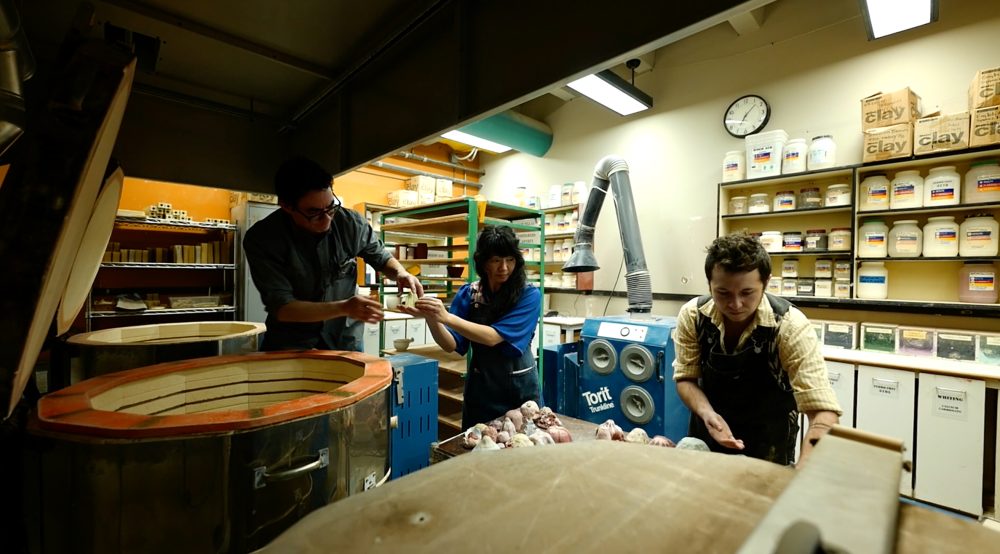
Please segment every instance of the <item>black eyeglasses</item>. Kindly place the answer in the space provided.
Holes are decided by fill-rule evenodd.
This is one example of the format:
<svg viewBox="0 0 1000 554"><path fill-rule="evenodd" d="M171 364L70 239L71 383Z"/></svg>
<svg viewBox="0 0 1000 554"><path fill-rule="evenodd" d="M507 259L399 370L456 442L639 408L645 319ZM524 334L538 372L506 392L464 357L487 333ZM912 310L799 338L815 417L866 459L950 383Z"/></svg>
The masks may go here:
<svg viewBox="0 0 1000 554"><path fill-rule="evenodd" d="M328 207L324 209L315 209L304 212L300 210L296 206L295 211L304 217L310 222L312 222L325 215L333 219L334 216L341 207L343 202L334 194L333 195L334 199Z"/></svg>

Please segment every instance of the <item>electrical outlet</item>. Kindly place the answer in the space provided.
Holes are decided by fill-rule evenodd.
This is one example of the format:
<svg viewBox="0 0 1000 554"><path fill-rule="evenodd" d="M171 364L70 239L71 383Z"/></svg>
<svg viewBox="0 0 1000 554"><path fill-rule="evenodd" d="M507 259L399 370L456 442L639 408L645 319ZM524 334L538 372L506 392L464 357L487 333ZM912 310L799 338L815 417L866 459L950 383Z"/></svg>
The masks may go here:
<svg viewBox="0 0 1000 554"><path fill-rule="evenodd" d="M365 477L364 482L364 490L366 491L370 489L375 487L377 482L377 476L374 472Z"/></svg>

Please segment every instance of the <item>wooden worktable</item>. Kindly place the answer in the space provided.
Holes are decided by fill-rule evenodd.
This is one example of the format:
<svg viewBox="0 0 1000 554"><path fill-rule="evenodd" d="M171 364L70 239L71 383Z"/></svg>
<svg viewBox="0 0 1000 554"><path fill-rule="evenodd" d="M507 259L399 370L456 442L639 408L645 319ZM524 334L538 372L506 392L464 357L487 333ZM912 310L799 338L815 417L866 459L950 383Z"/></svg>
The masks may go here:
<svg viewBox="0 0 1000 554"><path fill-rule="evenodd" d="M431 453L431 464L446 460L471 451L463 446L463 432L459 434L432 446ZM570 433L574 442L585 442L595 439L597 424L563 415L558 415L564 426Z"/></svg>

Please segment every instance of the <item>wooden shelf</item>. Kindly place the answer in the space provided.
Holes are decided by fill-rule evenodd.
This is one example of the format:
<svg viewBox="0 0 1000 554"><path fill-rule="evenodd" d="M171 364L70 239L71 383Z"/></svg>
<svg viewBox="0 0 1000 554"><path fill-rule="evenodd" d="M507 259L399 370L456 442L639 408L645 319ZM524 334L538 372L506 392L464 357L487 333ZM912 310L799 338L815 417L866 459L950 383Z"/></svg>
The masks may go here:
<svg viewBox="0 0 1000 554"><path fill-rule="evenodd" d="M739 188L754 188L785 184L800 183L804 183L813 180L842 177L846 177L849 182L852 178L854 169L860 166L854 165L850 165L826 169L803 172L729 182L719 183L720 188L724 189Z"/></svg>
<svg viewBox="0 0 1000 554"><path fill-rule="evenodd" d="M773 211L749 214L744 214L722 215L721 219L730 221L747 219L768 218L798 216L805 215L850 212L852 208L850 205L825 208L788 210L784 211Z"/></svg>
<svg viewBox="0 0 1000 554"><path fill-rule="evenodd" d="M439 388L439 395L452 400L459 402L463 402L463 387L458 387L457 389L451 388Z"/></svg>
<svg viewBox="0 0 1000 554"><path fill-rule="evenodd" d="M414 233L435 236L449 237L464 236L468 235L469 223L467 215L461 214L424 219L402 223L387 223L382 225L382 230L387 233ZM509 225L508 221L486 217L482 225Z"/></svg>
<svg viewBox="0 0 1000 554"><path fill-rule="evenodd" d="M559 206L556 207L546 208L542 210L544 214L554 213L558 213L569 212L577 210L583 208L578 204L571 204L567 205Z"/></svg>
<svg viewBox="0 0 1000 554"><path fill-rule="evenodd" d="M995 144L981 147L957 151L936 153L925 155L867 163L856 166L859 174L878 172L895 169L911 169L920 168L924 165L929 166L934 166L949 162L973 161L984 157L1000 155L1000 150Z"/></svg>
<svg viewBox="0 0 1000 554"><path fill-rule="evenodd" d="M952 315L1000 318L1000 304L980 304L956 302L947 302L904 300L889 300L829 298L789 296L785 298L797 306L821 308L876 311L942 315Z"/></svg>
<svg viewBox="0 0 1000 554"><path fill-rule="evenodd" d="M904 257L882 257L876 258L858 257L857 262L948 262L989 261L995 261L1000 260L1000 256L966 257L921 257L908 258Z"/></svg>
<svg viewBox="0 0 1000 554"><path fill-rule="evenodd" d="M112 312L96 311L91 311L88 317L95 318L108 318L139 317L169 315L203 314L210 313L230 313L235 312L235 307L231 306L220 306L220 307L173 309L169 308L159 309L152 309L133 311L116 311Z"/></svg>
<svg viewBox="0 0 1000 554"><path fill-rule="evenodd" d="M914 214L937 213L960 212L995 209L1000 209L1000 203L992 203L985 203L961 204L949 206L931 207L912 208L889 210L865 211L857 211L857 218L863 218L875 216L892 216Z"/></svg>
<svg viewBox="0 0 1000 554"><path fill-rule="evenodd" d="M436 219L443 216L460 215L464 218L468 217L471 203L478 202L470 198L462 198L440 202L413 207L392 209L382 213L383 217L405 217L411 219ZM487 201L485 209L485 217L494 219L515 220L541 217L543 213L539 210L511 205L497 202Z"/></svg>
<svg viewBox="0 0 1000 554"><path fill-rule="evenodd" d="M447 426L461 431L461 411L457 414L451 414L447 415L441 414L438 415L438 422Z"/></svg>
<svg viewBox="0 0 1000 554"><path fill-rule="evenodd" d="M460 264L464 265L468 263L469 260L466 256L461 258L432 258L410 259L399 259L398 261L402 264L425 264L430 265L453 264Z"/></svg>
<svg viewBox="0 0 1000 554"><path fill-rule="evenodd" d="M846 257L851 257L851 250L832 251L826 250L824 251L812 251L790 252L769 252L770 256L783 257L813 257L826 256L835 257L839 256Z"/></svg>
<svg viewBox="0 0 1000 554"><path fill-rule="evenodd" d="M236 269L235 264L192 264L170 263L124 262L104 262L100 264L100 268L155 269Z"/></svg>
<svg viewBox="0 0 1000 554"><path fill-rule="evenodd" d="M119 228L126 229L131 228L139 230L151 227L155 227L161 230L168 230L166 228L175 228L179 230L189 229L210 230L218 230L235 231L237 227L231 224L212 224L200 222L186 222L156 218L140 217L133 217L117 216L114 221L119 224Z"/></svg>
<svg viewBox="0 0 1000 554"><path fill-rule="evenodd" d="M575 234L575 230L573 231L569 231L550 233L546 233L545 238L546 241L553 240L557 240L570 238L574 238Z"/></svg>

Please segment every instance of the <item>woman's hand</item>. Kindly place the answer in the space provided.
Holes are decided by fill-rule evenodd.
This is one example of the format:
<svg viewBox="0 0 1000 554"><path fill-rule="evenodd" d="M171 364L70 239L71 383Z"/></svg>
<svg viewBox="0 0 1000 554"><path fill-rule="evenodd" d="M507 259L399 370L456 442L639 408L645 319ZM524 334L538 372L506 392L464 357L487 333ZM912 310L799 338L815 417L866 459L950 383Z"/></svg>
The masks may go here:
<svg viewBox="0 0 1000 554"><path fill-rule="evenodd" d="M732 449L742 450L745 447L743 441L734 437L728 425L722 416L716 412L712 411L703 418L704 423L712 438L719 444L724 447Z"/></svg>
<svg viewBox="0 0 1000 554"><path fill-rule="evenodd" d="M449 314L441 299L436 297L426 296L417 299L414 309L404 309L405 312L414 315L423 316L428 322L439 323L443 323Z"/></svg>

